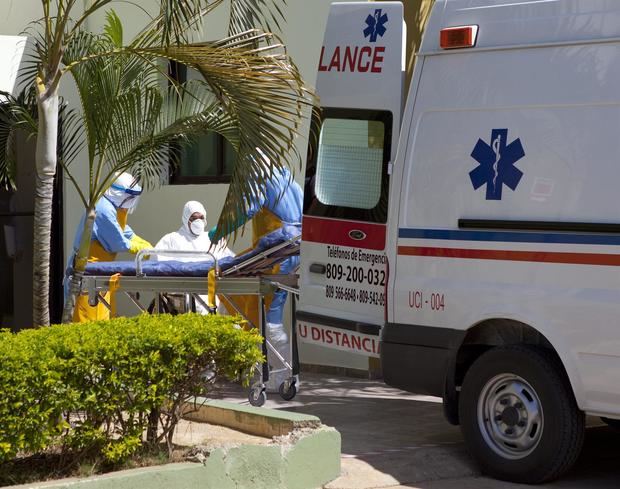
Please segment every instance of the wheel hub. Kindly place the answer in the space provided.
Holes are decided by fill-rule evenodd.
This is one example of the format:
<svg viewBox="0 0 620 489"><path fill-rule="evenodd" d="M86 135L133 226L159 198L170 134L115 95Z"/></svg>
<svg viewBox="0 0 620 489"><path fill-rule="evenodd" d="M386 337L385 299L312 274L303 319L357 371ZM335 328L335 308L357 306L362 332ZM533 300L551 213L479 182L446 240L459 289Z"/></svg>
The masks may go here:
<svg viewBox="0 0 620 489"><path fill-rule="evenodd" d="M485 385L481 391L478 403L478 421L482 436L491 449L504 458L515 460L523 458L530 454L537 446L541 439L543 427L543 417L542 406L536 392L527 381L518 376L511 374L500 374L490 379Z"/></svg>
<svg viewBox="0 0 620 489"><path fill-rule="evenodd" d="M518 410L511 406L506 408L505 408L501 415L501 421L508 426L511 427L515 426L520 420L520 415Z"/></svg>

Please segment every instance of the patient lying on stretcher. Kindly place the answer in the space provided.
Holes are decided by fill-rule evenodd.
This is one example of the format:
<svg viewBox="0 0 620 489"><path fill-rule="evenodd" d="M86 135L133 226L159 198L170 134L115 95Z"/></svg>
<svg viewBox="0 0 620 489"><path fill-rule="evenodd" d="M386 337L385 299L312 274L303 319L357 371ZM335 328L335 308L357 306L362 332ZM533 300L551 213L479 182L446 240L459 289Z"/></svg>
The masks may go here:
<svg viewBox="0 0 620 489"><path fill-rule="evenodd" d="M182 225L177 231L166 234L158 241L155 248L159 250L166 250L196 252L196 256L180 256L159 254L154 257L159 261L167 261L172 260L186 262L193 262L207 259L206 251L219 260L226 257L231 257L235 254L228 248L225 241L221 240L214 248L205 230L207 224L205 207L198 201L188 201L185 205L182 212ZM195 300L195 311L204 314L210 311ZM217 313L226 314L225 308L219 302L216 298ZM204 303L208 303L207 296L200 296Z"/></svg>

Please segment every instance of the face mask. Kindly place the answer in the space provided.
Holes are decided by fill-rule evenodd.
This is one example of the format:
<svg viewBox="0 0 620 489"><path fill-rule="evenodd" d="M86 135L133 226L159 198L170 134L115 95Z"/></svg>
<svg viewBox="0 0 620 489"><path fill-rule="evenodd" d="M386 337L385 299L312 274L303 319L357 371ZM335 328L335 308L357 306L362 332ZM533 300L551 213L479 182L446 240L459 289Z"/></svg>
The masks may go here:
<svg viewBox="0 0 620 489"><path fill-rule="evenodd" d="M190 229L192 233L196 236L199 236L204 232L206 223L203 219L196 219L190 223Z"/></svg>

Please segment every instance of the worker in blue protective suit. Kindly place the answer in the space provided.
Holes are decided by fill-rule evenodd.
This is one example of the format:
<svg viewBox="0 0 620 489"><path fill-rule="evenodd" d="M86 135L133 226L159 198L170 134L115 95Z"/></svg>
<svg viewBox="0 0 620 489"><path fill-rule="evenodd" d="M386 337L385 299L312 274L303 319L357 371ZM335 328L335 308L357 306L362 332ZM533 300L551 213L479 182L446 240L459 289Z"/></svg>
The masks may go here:
<svg viewBox="0 0 620 489"><path fill-rule="evenodd" d="M278 229L284 225L292 225L301 226L302 215L303 193L302 189L293 179L287 168L275 169L273 175L266 176L266 188L264 194L255 198L249 207L247 215L237 220L235 229L252 219L252 227L253 247L256 247L260 238ZM290 364L291 360L290 348L288 336L283 324L283 312L288 293L283 290L277 290L273 295L266 317L266 333L271 343L285 360ZM299 256L292 256L279 264L279 273L287 274L293 271L299 264ZM286 378L286 373L279 376L271 376L270 383L275 390ZM212 228L208 234L214 243L216 229Z"/></svg>
<svg viewBox="0 0 620 489"><path fill-rule="evenodd" d="M96 217L94 222L88 260L89 262L106 261L114 261L118 252L125 252L137 253L141 250L152 248L150 243L136 235L127 222L127 216L136 208L142 189L136 180L130 173L122 173L105 193L103 197L98 200L95 206ZM103 304L99 304L95 307L88 306L88 295L82 295L77 298L73 318L74 322L86 322L94 320L109 319L111 313ZM69 262L71 268L74 258L79 248L86 215L84 215L77 230L73 245L74 251ZM67 285L69 281L65 279L65 298L67 294ZM106 296L106 301L110 303L109 292Z"/></svg>

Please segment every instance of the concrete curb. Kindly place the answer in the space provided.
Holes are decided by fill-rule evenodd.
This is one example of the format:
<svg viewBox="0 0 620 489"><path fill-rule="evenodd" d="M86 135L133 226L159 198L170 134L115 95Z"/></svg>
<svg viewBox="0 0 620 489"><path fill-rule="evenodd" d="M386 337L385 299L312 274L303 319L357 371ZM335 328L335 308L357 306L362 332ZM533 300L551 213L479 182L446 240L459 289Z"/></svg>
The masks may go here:
<svg viewBox="0 0 620 489"><path fill-rule="evenodd" d="M317 428L321 426L321 420L315 416L291 412L248 406L222 401L207 401L199 398L196 403L186 403L183 409L183 418L192 421L202 422L224 426L250 434L269 438L277 436L284 436L295 430L307 428Z"/></svg>
<svg viewBox="0 0 620 489"><path fill-rule="evenodd" d="M321 425L319 419L313 416L261 408L250 407L219 401L210 401L202 405L185 406L191 413L185 418L218 424L257 435L273 437L272 443L265 445L242 445L209 450L198 447L194 450L201 463L177 463L117 472L84 479L71 479L10 487L18 489L219 489L316 489L337 478L340 474L341 437L337 430Z"/></svg>

